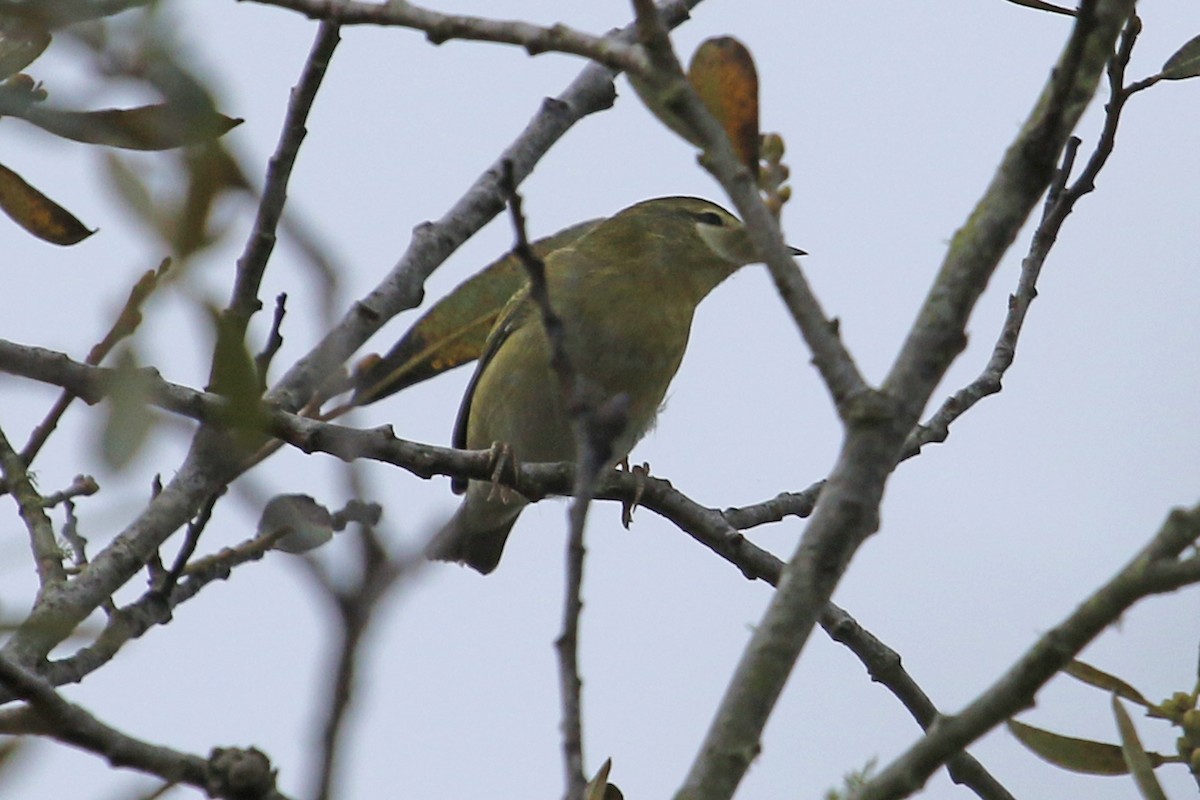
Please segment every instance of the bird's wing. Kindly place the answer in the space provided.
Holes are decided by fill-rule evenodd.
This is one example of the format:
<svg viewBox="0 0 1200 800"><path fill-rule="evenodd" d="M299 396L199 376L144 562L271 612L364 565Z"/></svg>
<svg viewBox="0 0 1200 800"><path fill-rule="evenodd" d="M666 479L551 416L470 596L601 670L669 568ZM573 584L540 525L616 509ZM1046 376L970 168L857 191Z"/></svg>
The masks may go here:
<svg viewBox="0 0 1200 800"><path fill-rule="evenodd" d="M482 375L512 332L527 322L533 310L533 305L528 299L529 293L527 284L512 296L500 313L494 326L486 341L483 349L463 396L452 434L452 446L457 449L466 449L469 415L475 392ZM468 481L454 477L451 483L452 492L460 494L466 491Z"/></svg>

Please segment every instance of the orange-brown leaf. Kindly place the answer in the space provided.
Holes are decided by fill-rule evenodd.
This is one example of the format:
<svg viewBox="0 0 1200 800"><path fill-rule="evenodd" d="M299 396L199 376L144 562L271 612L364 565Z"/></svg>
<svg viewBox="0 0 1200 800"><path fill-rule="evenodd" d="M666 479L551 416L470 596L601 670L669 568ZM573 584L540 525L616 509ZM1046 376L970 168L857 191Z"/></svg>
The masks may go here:
<svg viewBox="0 0 1200 800"><path fill-rule="evenodd" d="M19 116L53 134L81 142L138 150L166 150L219 137L243 121L225 116L216 112L186 108L179 104L165 103L125 109L109 109L86 112L59 110L33 106Z"/></svg>
<svg viewBox="0 0 1200 800"><path fill-rule="evenodd" d="M34 235L48 242L63 246L76 244L94 233L69 212L31 186L12 170L0 165L0 208L21 226Z"/></svg>
<svg viewBox="0 0 1200 800"><path fill-rule="evenodd" d="M714 37L703 42L693 55L688 71L688 78L709 111L724 129L740 161L756 174L758 169L760 134L757 72L751 55L744 45L732 37Z"/></svg>

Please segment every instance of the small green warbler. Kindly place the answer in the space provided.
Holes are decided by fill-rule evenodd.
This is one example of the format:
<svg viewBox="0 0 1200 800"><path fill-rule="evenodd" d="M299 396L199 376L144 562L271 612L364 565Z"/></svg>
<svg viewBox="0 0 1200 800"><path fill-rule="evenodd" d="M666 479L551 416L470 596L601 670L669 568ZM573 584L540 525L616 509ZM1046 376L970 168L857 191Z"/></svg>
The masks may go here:
<svg viewBox="0 0 1200 800"><path fill-rule="evenodd" d="M567 247L554 251L545 260L547 289L551 305L563 321L566 350L574 370L609 397L624 396L628 424L612 444L611 465L623 459L651 426L685 352L695 308L714 288L740 267L760 260L741 222L723 208L705 200L687 197L667 197L643 201L608 218ZM453 434L455 448L485 449L497 443L508 445L517 462L559 462L576 460L576 445L559 378L550 366L550 348L540 313L526 286L510 299L493 327L463 399ZM511 529L528 500L484 481L454 481L454 491L467 494L455 514L426 547L426 555L432 559L461 562L486 575L496 567Z"/></svg>

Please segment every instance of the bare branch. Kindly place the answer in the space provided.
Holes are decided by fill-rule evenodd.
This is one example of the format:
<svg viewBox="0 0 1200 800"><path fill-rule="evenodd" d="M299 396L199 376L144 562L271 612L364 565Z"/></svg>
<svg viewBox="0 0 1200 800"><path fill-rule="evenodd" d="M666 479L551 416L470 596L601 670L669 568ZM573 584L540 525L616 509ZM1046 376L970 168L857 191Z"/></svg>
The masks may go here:
<svg viewBox="0 0 1200 800"><path fill-rule="evenodd" d="M165 574L152 591L162 596L169 596L174 589L179 579L183 574L199 542L199 537L207 526L216 503L224 493L222 491L212 493L205 503L197 517L188 524L184 540L170 570Z"/></svg>
<svg viewBox="0 0 1200 800"><path fill-rule="evenodd" d="M230 548L225 548L215 554L193 560L184 568L184 578L176 583L169 594L154 586L131 604L112 610L105 627L92 643L68 657L48 663L43 675L53 686L79 682L87 675L110 661L127 642L139 637L152 627L169 622L176 607L194 597L205 587L214 581L228 579L235 567L248 562L260 560L286 531L281 530L262 536L256 536ZM0 695L0 702L11 699Z"/></svg>
<svg viewBox="0 0 1200 800"><path fill-rule="evenodd" d="M429 41L438 45L450 40L472 40L516 45L522 47L531 55L549 52L559 52L582 56L616 71L639 72L644 68L644 61L639 49L619 37L590 35L559 24L549 27L543 27L517 20L499 20L464 15L444 14L419 7L407 2L379 4L349 0L254 0L260 3L293 10L312 18L344 25L364 24L403 27L425 32ZM688 6L695 5L700 0L693 0Z"/></svg>
<svg viewBox="0 0 1200 800"><path fill-rule="evenodd" d="M276 234L286 201L287 187L301 144L307 133L306 122L336 46L340 40L338 26L330 23L321 23L297 85L293 88L284 123L276 149L270 160L254 225L237 265L237 274L226 314L235 322L238 331L243 337L251 316L262 307L257 295L264 271L276 241Z"/></svg>
<svg viewBox="0 0 1200 800"><path fill-rule="evenodd" d="M845 442L811 521L760 624L756 627L680 794L692 800L724 800L731 797L757 751L762 730L811 631L858 546L878 528L878 509L884 486L906 438L938 382L965 344L965 323L995 267L1053 177L1058 155L1092 95L1116 38L1133 9L1133 0L1092 0L1084 3L1071 37L1035 109L1003 161L991 185L953 241L937 279L881 391L840 394L842 374L821 363L821 355L807 329L802 328L848 427ZM756 226L762 217L770 230L769 214L727 153L716 159L713 153L730 150L722 136L719 149L706 148L708 162L745 217ZM761 242L770 262L782 255L782 242Z"/></svg>
<svg viewBox="0 0 1200 800"><path fill-rule="evenodd" d="M351 589L337 589L311 559L303 561L310 567L309 574L322 589L322 594L333 603L340 622L340 640L335 652L336 665L329 686L329 694L320 737L320 756L317 760L314 798L318 800L328 800L332 795L333 783L339 758L341 737L350 707L359 666L359 658L370 624L376 617L374 610L401 578L420 560L372 554L370 549L364 549L360 561L360 576ZM364 534L368 543L374 540L374 534L363 524Z"/></svg>
<svg viewBox="0 0 1200 800"><path fill-rule="evenodd" d="M776 520L786 515L809 516L823 482L819 482L800 493L785 493L758 505L721 511L696 504L666 480L614 470L604 474L593 491L596 498L631 502L637 497L639 504L667 519L733 565L747 577L776 585L784 567L779 559L748 541L737 529ZM468 452L398 440L388 428L359 430L279 412L268 412L267 420L273 434L308 452L327 452L345 460L368 458L394 464L424 478L440 474L484 480L492 478L491 451ZM112 657L125 641L170 618L170 609L189 598L212 579L227 577L232 566L263 556L272 542L253 539L241 546L187 565L187 578L172 592L166 610L147 596L116 613L97 642L69 658L51 665L48 675L55 684L77 680ZM859 627L848 626L846 613L830 603L820 621L835 639L847 644L865 663L873 676L890 687L920 722L936 718L937 710L914 699L913 684L889 650ZM61 371L79 395L101 397L104 369L74 364L59 353L40 359L28 357L31 349L0 342L0 369L9 369L32 360L41 366L40 378L48 378L46 363ZM575 470L571 464L521 464L515 475L502 473L502 482L518 485L532 500L549 493L569 495L576 486ZM149 384L151 397L167 400L162 406L203 419L218 419L223 399L169 384L157 377ZM985 788L994 780L966 755L962 761L951 761L952 774L985 798L1003 798L1005 794Z"/></svg>
<svg viewBox="0 0 1200 800"><path fill-rule="evenodd" d="M262 769L255 771L249 785L232 768L231 751L214 751L214 756L208 759L140 741L101 722L80 706L67 702L42 678L12 662L9 658L0 655L0 682L16 695L27 701L46 726L47 735L101 756L115 767L131 767L160 777L172 783L185 783L209 792L209 796L240 800L287 800L274 787L274 776L268 761Z"/></svg>
<svg viewBox="0 0 1200 800"><path fill-rule="evenodd" d="M1189 509L1173 510L1154 538L1120 572L1087 599L1070 616L1043 636L998 680L957 715L938 719L925 736L852 796L854 800L888 800L907 796L918 789L951 754L959 751L1004 720L1032 704L1036 692L1098 635L1137 601L1152 594L1163 593L1200 580L1197 558L1178 561L1179 555L1200 537L1200 505Z"/></svg>
<svg viewBox="0 0 1200 800"><path fill-rule="evenodd" d="M925 444L946 441L950 425L981 400L1000 391L1003 377L1013 363L1020 334L1030 307L1037 294L1036 285L1045 262L1066 220L1080 199L1095 189L1095 180L1111 155L1125 103L1136 90L1124 86L1124 74L1142 24L1135 14L1129 18L1117 49L1108 62L1109 100L1101 133L1093 152L1078 178L1067 186L1081 140L1070 137L1064 150L1062 162L1048 191L1041 220L1032 238L1029 250L1023 261L1016 289L1009 299L1008 310L992 354L981 373L970 383L949 397L926 423L914 427L904 446L901 460L915 456Z"/></svg>
<svg viewBox="0 0 1200 800"><path fill-rule="evenodd" d="M550 365L557 376L574 431L577 453L573 499L568 513L569 525L566 549L566 577L562 631L554 644L558 655L562 720L561 724L566 800L582 800L588 783L584 773L581 697L582 686L578 666L578 632L582 606L581 593L585 555L584 536L587 512L598 474L608 460L613 440L626 425L623 413L618 426L604 426L605 436L593 436L593 432L602 429L597 423L609 399L600 397L575 368L567 351L564 323L550 302L543 260L535 254L528 239L521 197L514 182L511 162L505 162L503 186L507 194L516 241L513 251L529 275L529 295L539 309L550 348Z"/></svg>
<svg viewBox="0 0 1200 800"><path fill-rule="evenodd" d="M89 496L98 492L100 488L95 479L89 475L76 475L70 486L65 489L43 498L43 508L50 508L79 496Z"/></svg>
<svg viewBox="0 0 1200 800"><path fill-rule="evenodd" d="M44 509L44 501L33 486L24 461L12 447L4 433L0 429L0 468L27 528L40 582L43 587L53 584L63 584L66 580L66 574L62 562L64 555L57 543L52 525Z"/></svg>

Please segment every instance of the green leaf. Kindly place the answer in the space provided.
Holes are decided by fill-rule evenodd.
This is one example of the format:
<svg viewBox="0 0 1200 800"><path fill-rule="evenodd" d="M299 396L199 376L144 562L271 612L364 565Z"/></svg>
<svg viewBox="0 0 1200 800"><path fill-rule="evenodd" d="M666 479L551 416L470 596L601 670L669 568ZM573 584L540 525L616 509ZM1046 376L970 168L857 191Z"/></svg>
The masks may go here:
<svg viewBox="0 0 1200 800"><path fill-rule="evenodd" d="M333 521L331 513L311 497L302 493L274 496L264 508L257 526L257 534L261 537L275 537L273 548L293 554L303 553L321 546L331 540L333 535Z"/></svg>
<svg viewBox="0 0 1200 800"><path fill-rule="evenodd" d="M169 213L165 212L162 203L156 201L147 185L126 158L113 153L105 153L103 161L109 184L135 216L157 234L162 241L169 243L171 239L171 223Z"/></svg>
<svg viewBox="0 0 1200 800"><path fill-rule="evenodd" d="M1160 74L1163 79L1170 80L1182 80L1200 75L1200 36L1196 36L1179 48L1164 64Z"/></svg>
<svg viewBox="0 0 1200 800"><path fill-rule="evenodd" d="M478 358L498 315L506 303L526 282L526 274L518 259L510 253L489 265L462 283L434 305L415 323L384 357L370 356L362 360L356 368L355 403L365 405ZM577 224L531 244L535 254L542 258L552 251L568 245L601 221L597 219Z"/></svg>
<svg viewBox="0 0 1200 800"><path fill-rule="evenodd" d="M0 164L0 207L7 215L33 235L50 243L65 246L76 244L94 233L81 223L75 216L31 186L12 170Z"/></svg>
<svg viewBox="0 0 1200 800"><path fill-rule="evenodd" d="M108 379L109 385L107 414L101 429L100 449L102 457L109 466L119 470L131 463L146 441L153 427L155 417L147 411L148 388L145 377L139 372L137 359L132 348L125 348L117 355L114 368Z"/></svg>
<svg viewBox="0 0 1200 800"><path fill-rule="evenodd" d="M1112 707L1122 742L1122 752L1126 763L1144 800L1168 800L1153 773L1154 765L1150 754L1146 752L1141 743L1135 727L1117 695L1113 694L1111 699Z"/></svg>
<svg viewBox="0 0 1200 800"><path fill-rule="evenodd" d="M109 109L86 112L50 109L39 106L31 106L19 114L21 118L51 133L79 142L138 150L166 150L217 138L243 121L225 116L209 109L199 109L180 103L164 103L127 109Z"/></svg>
<svg viewBox="0 0 1200 800"><path fill-rule="evenodd" d="M13 16L0 16L0 81L17 73L41 55L51 41L51 35L45 27L31 20Z"/></svg>
<svg viewBox="0 0 1200 800"><path fill-rule="evenodd" d="M1119 678L1078 660L1074 660L1064 667L1063 672L1085 683L1115 694L1128 700L1148 708L1153 705L1139 691Z"/></svg>
<svg viewBox="0 0 1200 800"><path fill-rule="evenodd" d="M238 444L249 446L262 423L260 400L263 388L254 359L248 351L239 325L229 316L218 313L212 310L216 336L212 374L209 390L222 396L229 401L227 413L223 421L234 430L253 434Z"/></svg>
<svg viewBox="0 0 1200 800"><path fill-rule="evenodd" d="M1050 763L1068 770L1087 774L1106 775L1126 774L1128 770L1121 748L1115 745L1064 736L1009 719L1007 724L1010 731L1019 741L1038 756Z"/></svg>

